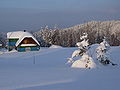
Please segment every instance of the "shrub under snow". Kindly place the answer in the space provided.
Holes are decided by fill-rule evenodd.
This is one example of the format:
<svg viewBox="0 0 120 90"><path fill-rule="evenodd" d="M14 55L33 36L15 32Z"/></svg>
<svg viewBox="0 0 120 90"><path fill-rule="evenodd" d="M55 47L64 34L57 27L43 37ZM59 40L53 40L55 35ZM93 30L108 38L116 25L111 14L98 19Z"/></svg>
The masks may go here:
<svg viewBox="0 0 120 90"><path fill-rule="evenodd" d="M82 59L77 60L73 63L71 67L76 68L92 68L96 67L96 65L91 57L86 54L85 54L80 58Z"/></svg>
<svg viewBox="0 0 120 90"><path fill-rule="evenodd" d="M73 68L95 68L96 66L96 65L93 60L92 57L91 58L88 54L89 45L87 37L88 34L84 33L83 37L82 35L81 38L82 41L77 43L76 45L77 45L79 49L74 51L71 57L71 58L68 59L68 63L69 63L73 64L70 66ZM80 59L74 61L74 59L73 61L74 57L79 57L80 55Z"/></svg>

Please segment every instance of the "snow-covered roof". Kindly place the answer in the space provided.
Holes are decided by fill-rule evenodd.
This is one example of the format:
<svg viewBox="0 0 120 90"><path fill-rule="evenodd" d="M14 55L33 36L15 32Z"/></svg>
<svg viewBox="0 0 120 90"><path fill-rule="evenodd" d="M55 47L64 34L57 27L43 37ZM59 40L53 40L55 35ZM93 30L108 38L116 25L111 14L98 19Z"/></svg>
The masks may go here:
<svg viewBox="0 0 120 90"><path fill-rule="evenodd" d="M14 32L8 32L7 34L7 38L10 39L16 39L14 38L19 39L16 43L16 47L17 46L21 43L23 39L27 37L31 37L39 46L40 44L39 43L33 35L28 32L21 31L18 31Z"/></svg>
<svg viewBox="0 0 120 90"><path fill-rule="evenodd" d="M22 36L23 36L24 33L29 33L27 32L21 31L17 31L15 32L8 32L7 34L7 38L10 39L18 38L18 39Z"/></svg>

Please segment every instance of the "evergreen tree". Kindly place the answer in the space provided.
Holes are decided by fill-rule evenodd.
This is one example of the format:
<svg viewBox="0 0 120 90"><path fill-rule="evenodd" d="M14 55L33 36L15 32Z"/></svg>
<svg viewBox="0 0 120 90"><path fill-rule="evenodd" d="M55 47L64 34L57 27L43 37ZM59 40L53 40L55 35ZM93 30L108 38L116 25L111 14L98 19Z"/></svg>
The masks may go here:
<svg viewBox="0 0 120 90"><path fill-rule="evenodd" d="M110 48L110 46L107 42L105 38L104 37L103 42L101 42L96 50L97 58L97 59L101 64L106 65L110 64L115 65L117 64L114 64L113 61L112 63L108 56L108 51Z"/></svg>
<svg viewBox="0 0 120 90"><path fill-rule="evenodd" d="M95 63L93 61L92 56L91 58L88 54L88 49L90 48L89 45L88 41L87 37L88 39L88 34L84 33L83 36L80 37L81 41L82 42L78 42L76 45L78 46L78 50L75 50L72 55L71 58L68 58L68 63L71 63L72 64L71 67L76 68L94 68L95 67ZM73 59L76 57L80 57L80 59L76 60Z"/></svg>

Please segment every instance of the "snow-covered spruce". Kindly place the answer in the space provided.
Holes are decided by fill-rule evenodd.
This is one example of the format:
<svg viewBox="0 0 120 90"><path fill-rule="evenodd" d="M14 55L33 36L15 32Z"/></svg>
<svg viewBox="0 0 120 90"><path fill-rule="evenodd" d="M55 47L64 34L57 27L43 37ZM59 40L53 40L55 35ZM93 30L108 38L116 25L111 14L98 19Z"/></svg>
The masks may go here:
<svg viewBox="0 0 120 90"><path fill-rule="evenodd" d="M98 47L97 49L96 47L96 51L97 59L101 64L105 65L112 64L113 66L118 64L115 64L110 60L108 54L109 56L108 50L110 49L110 45L108 43L105 39L104 37L103 42L100 43Z"/></svg>
<svg viewBox="0 0 120 90"><path fill-rule="evenodd" d="M88 49L90 48L89 45L87 37L89 35L85 33L84 32L83 37L82 35L80 39L83 41L77 43L76 45L78 46L78 50L75 50L72 55L71 58L68 58L68 63L71 63L71 67L74 68L95 68L96 66L96 65L93 60L92 57L91 58L88 54ZM81 57L77 60L72 60L76 57Z"/></svg>

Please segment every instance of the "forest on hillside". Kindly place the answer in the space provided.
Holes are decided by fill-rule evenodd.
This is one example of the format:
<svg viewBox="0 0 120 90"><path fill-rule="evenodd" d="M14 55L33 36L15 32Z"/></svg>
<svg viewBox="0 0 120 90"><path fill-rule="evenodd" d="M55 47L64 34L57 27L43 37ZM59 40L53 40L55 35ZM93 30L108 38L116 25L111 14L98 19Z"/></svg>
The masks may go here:
<svg viewBox="0 0 120 90"><path fill-rule="evenodd" d="M69 28L61 29L57 27L56 26L52 29L47 26L46 27L42 27L41 29L36 32L32 31L31 32L36 38L39 42L41 46L42 47L49 46L53 44L55 45L59 45L65 47L74 47L78 41L79 43L80 41L80 37L81 37L83 33L87 33L88 35L90 45L91 44L99 43L104 39L102 38L106 37L106 39L111 46L119 46L120 44L120 21L92 21L90 22L89 22L82 24L74 26ZM7 46L6 45L7 40L6 37L6 33L0 32L0 45L2 42L3 47Z"/></svg>
<svg viewBox="0 0 120 90"><path fill-rule="evenodd" d="M100 43L103 39L105 37L107 41L108 41L111 46L116 46L120 45L120 21L92 21L90 22L89 22L82 24L71 27L70 28L60 29L58 27L54 27L54 29L47 28L49 27L47 26L45 27L40 29L38 32L35 32L33 33L34 35L40 43L42 47L43 46L48 46L52 44L58 45L66 47L72 47L76 45L76 43L80 41L80 37L81 37L83 33L87 33L88 35L90 45L91 44Z"/></svg>

